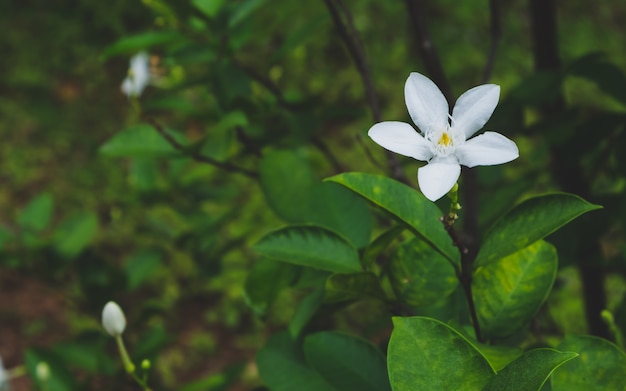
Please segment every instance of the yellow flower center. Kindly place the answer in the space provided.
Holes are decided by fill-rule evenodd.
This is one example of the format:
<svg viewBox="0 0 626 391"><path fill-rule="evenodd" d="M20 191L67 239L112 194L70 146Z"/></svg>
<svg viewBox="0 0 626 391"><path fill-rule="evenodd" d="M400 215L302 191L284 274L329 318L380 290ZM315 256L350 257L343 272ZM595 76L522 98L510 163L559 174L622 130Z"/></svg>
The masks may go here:
<svg viewBox="0 0 626 391"><path fill-rule="evenodd" d="M451 137L449 136L447 132L443 132L438 142L438 146L439 145L447 147L452 145L453 141Z"/></svg>

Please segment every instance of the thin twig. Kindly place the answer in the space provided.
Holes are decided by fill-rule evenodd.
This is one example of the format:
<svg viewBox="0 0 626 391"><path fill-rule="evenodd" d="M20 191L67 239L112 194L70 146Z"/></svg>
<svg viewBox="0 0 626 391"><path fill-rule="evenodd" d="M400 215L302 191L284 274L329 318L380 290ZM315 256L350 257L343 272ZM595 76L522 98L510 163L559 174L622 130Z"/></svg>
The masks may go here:
<svg viewBox="0 0 626 391"><path fill-rule="evenodd" d="M324 0L339 34L344 42L361 77L374 122L377 123L382 121L379 102L375 91L374 84L370 69L369 64L365 55L365 51L357 29L354 24L353 18L351 13L342 0ZM396 155L389 151L385 151L387 160L391 171L392 177L404 183L409 183Z"/></svg>
<svg viewBox="0 0 626 391"><path fill-rule="evenodd" d="M302 104L290 102L286 100L279 87L269 78L263 75L251 67L241 63L236 62L236 66L240 69L245 72L254 80L262 86L272 94L275 98L278 104L284 108L293 111L305 106Z"/></svg>
<svg viewBox="0 0 626 391"><path fill-rule="evenodd" d="M327 158L333 169L337 174L345 171L340 163L329 148L323 141L316 137L313 137L311 141L314 146Z"/></svg>
<svg viewBox="0 0 626 391"><path fill-rule="evenodd" d="M226 162L221 162L210 157L193 152L190 152L185 146L181 144L166 131L157 121L150 117L144 115L143 119L147 122L174 148L196 161L212 165L223 170L244 175L250 178L258 178L258 173Z"/></svg>
<svg viewBox="0 0 626 391"><path fill-rule="evenodd" d="M489 4L490 14L490 49L486 65L483 74L483 84L488 82L491 77L496 57L498 45L501 39L502 31L500 15L500 11L499 0L490 0Z"/></svg>

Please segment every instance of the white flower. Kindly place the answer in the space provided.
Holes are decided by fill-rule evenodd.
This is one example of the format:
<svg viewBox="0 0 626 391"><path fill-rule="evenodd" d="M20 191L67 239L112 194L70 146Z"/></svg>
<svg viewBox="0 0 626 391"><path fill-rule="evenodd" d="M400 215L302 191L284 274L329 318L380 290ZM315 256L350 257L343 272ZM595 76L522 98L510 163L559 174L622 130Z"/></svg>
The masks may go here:
<svg viewBox="0 0 626 391"><path fill-rule="evenodd" d="M111 336L115 337L122 334L125 328L126 324L126 320L122 310L118 304L110 300L103 308L102 317L102 324L105 329Z"/></svg>
<svg viewBox="0 0 626 391"><path fill-rule="evenodd" d="M0 390L3 390L8 389L9 385L8 380L9 382L9 374L5 368L3 364L1 357L0 360Z"/></svg>
<svg viewBox="0 0 626 391"><path fill-rule="evenodd" d="M391 151L429 163L418 170L418 180L421 191L430 201L436 201L450 191L459 178L461 165L470 166L502 164L516 159L519 155L518 148L513 141L496 132L486 132L476 137L468 139L480 130L491 116L499 100L500 87L493 84L480 85L465 92L456 102L451 117L446 99L434 83L426 77L418 73L411 73L405 84L405 101L411 118L421 131L422 135L407 123L392 121L375 124L367 133L376 143Z"/></svg>
<svg viewBox="0 0 626 391"><path fill-rule="evenodd" d="M141 95L143 91L148 84L150 80L149 55L145 52L140 52L131 58L127 77L124 80L121 86L123 92L130 97L133 96L137 97Z"/></svg>

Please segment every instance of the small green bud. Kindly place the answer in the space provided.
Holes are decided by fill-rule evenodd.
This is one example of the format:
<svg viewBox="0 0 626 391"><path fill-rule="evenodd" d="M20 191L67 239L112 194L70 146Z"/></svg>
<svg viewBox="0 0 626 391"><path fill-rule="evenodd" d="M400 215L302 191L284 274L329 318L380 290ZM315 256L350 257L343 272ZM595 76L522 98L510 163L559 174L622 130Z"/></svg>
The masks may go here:
<svg viewBox="0 0 626 391"><path fill-rule="evenodd" d="M45 362L42 361L37 364L36 369L36 375L38 379L42 382L46 382L49 380L50 376L50 369L49 365Z"/></svg>
<svg viewBox="0 0 626 391"><path fill-rule="evenodd" d="M125 366L125 369L128 374L133 374L135 371L135 365L131 362L127 362Z"/></svg>
<svg viewBox="0 0 626 391"><path fill-rule="evenodd" d="M144 359L141 364L141 368L145 371L145 370L149 370L151 368L151 364L150 360L146 359Z"/></svg>

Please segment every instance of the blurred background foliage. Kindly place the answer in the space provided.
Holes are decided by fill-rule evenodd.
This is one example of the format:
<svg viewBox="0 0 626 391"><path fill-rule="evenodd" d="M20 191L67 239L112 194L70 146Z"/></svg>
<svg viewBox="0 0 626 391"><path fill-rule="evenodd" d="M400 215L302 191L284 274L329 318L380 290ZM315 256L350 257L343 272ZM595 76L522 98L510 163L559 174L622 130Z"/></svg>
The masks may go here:
<svg viewBox="0 0 626 391"><path fill-rule="evenodd" d="M30 374L41 359L49 363L55 376L52 389L133 389L117 362L112 341L100 331L100 310L107 300L117 300L128 315L127 341L135 358L153 358L157 388L185 390L251 389L260 384L253 357L272 331L286 326L303 294L298 285L288 289L298 272L282 269L278 276L271 265L259 261L251 247L262 235L290 221L315 221L340 229L345 223L332 209L339 190L318 180L341 171L386 172L385 155L364 136L374 122L361 78L324 2L242 0L46 1L1 2L0 23L4 28L0 44L0 178L0 353L7 368L25 363ZM588 333L583 307L584 291L576 267L579 252L572 239L580 236L603 279L607 305L623 321L624 267L623 244L626 93L625 3L610 1L557 1L560 70L537 70L533 61L532 27L526 0L499 1L501 37L489 81L502 85L501 102L488 126L517 141L521 157L513 164L478 169L482 229L516 201L532 194L558 189L575 192L606 207L602 216L584 220L552 238L559 251L561 272L544 312L559 332ZM384 120L408 120L401 87L410 71L426 72L403 1L345 1L360 34ZM482 81L491 43L489 3L442 0L423 2L423 15L455 96ZM141 98L144 116L140 116L119 89L131 55L148 49L156 79ZM332 319L339 328L367 329L370 337L389 325L377 315L386 311L380 303L366 302ZM349 238L361 249L382 230L384 218L357 204L354 214L362 230ZM555 158L586 180L584 191L571 190L553 168ZM155 121L184 146L179 151L158 134L147 120ZM414 160L401 159L409 183L416 187ZM225 169L193 159L201 155L226 164ZM30 389L33 379L15 379L14 389ZM271 288L261 276L276 276Z"/></svg>

